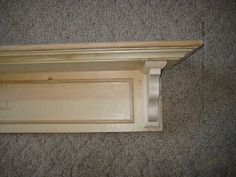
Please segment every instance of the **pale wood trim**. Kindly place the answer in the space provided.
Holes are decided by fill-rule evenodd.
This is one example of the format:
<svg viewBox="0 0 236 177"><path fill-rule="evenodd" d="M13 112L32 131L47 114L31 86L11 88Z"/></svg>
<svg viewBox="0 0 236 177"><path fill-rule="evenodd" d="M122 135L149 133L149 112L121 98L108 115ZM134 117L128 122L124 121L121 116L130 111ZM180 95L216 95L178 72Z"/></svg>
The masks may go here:
<svg viewBox="0 0 236 177"><path fill-rule="evenodd" d="M115 120L80 120L76 121L72 120L60 120L46 121L34 120L36 121L23 120L12 122L5 120L0 122L0 133L40 133L55 132L59 133L68 132L116 132L139 131L161 131L163 128L160 77L161 77L161 71L165 68L167 63L174 64L186 58L203 45L203 40L192 40L190 41L154 41L132 42L98 43L62 44L33 45L11 46L0 46L0 84L35 83L35 84L72 82L97 82L128 81L130 88L131 112L130 119ZM50 72L59 72L51 76ZM75 79L77 76L86 80ZM154 87L156 94L151 94ZM67 74L73 71L78 73ZM37 74L32 72L40 72Z"/></svg>
<svg viewBox="0 0 236 177"><path fill-rule="evenodd" d="M145 126L146 128L157 127L161 129L163 128L162 109L161 104L162 106L161 93L161 81L160 83L161 70L166 67L167 63L166 61L146 61L143 68L143 71L146 75L146 86L145 97L146 103L145 107L146 107L145 111L147 116L145 120Z"/></svg>
<svg viewBox="0 0 236 177"><path fill-rule="evenodd" d="M201 40L190 40L188 41L150 41L134 42L136 41L130 42L111 42L91 43L84 43L64 44L47 44L35 45L5 46L0 46L0 52L15 51L26 51L55 50L60 50L81 49L100 49L119 48L117 49L124 48L153 48L151 47L160 48L164 48L168 47L173 48L197 48L203 45L203 41Z"/></svg>
<svg viewBox="0 0 236 177"><path fill-rule="evenodd" d="M50 84L75 83L89 83L106 82L110 82L108 83L115 82L128 82L129 84L130 105L131 110L130 111L130 117L128 120L118 119L113 120L111 119L102 120L102 119L98 120L94 120L90 119L86 120L67 120L69 119L63 120L23 120L25 119L19 120L1 120L0 118L0 124L116 124L129 123L133 123L134 121L134 114L133 99L134 101L133 94L133 79L131 78L112 78L92 79L54 79L50 78L47 80L29 80L22 78L20 79L22 80L0 80L0 85L3 84L11 84L15 85L20 84Z"/></svg>
<svg viewBox="0 0 236 177"><path fill-rule="evenodd" d="M0 64L26 64L49 63L62 63L85 62L114 61L135 61L158 60L178 60L188 55L196 49L202 45L202 41L197 40L195 41L163 41L141 42L131 42L109 43L92 43L70 44L62 44L40 45L11 46L4 46L0 47Z"/></svg>

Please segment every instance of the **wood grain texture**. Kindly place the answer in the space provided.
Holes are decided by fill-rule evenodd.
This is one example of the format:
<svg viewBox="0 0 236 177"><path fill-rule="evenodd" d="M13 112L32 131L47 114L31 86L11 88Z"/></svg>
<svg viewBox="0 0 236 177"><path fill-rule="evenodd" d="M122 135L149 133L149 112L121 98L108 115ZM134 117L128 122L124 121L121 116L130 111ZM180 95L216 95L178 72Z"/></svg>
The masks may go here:
<svg viewBox="0 0 236 177"><path fill-rule="evenodd" d="M0 82L1 89L0 96L0 124L16 124L20 123L29 124L38 124L55 123L59 124L64 123L77 123L81 124L102 123L133 123L133 83L132 79L121 79L117 78L113 79L107 79L103 78L94 80L90 79L56 80L49 80L45 81L41 80L12 81Z"/></svg>
<svg viewBox="0 0 236 177"><path fill-rule="evenodd" d="M6 133L21 132L106 132L139 131L161 131L163 128L162 123L160 81L161 70L166 67L168 61L177 61L186 57L202 45L202 41L199 40L195 41L162 41L140 42L67 44L18 46L0 46L0 132Z"/></svg>
<svg viewBox="0 0 236 177"><path fill-rule="evenodd" d="M158 60L178 60L188 55L198 48L202 45L202 40L197 40L195 41L163 41L141 42L133 42L111 43L97 43L65 44L43 45L19 46L6 46L0 47L0 64L26 64L49 63L63 63L86 62L113 61L135 61Z"/></svg>
<svg viewBox="0 0 236 177"><path fill-rule="evenodd" d="M165 67L167 64L167 62L165 61L159 62L161 61L146 61L144 65L143 71L147 74L147 84L146 82L147 88L146 94L147 99L147 103L146 107L147 107L146 113L147 115L146 120L145 127L163 127L162 109L161 104L162 106L161 99L161 82L160 84L161 69Z"/></svg>
<svg viewBox="0 0 236 177"><path fill-rule="evenodd" d="M139 70L133 70L131 71L100 71L78 72L38 73L15 73L1 74L0 81L0 110L0 132L4 133L23 132L89 132L134 131L149 131L143 127L143 93L143 78L144 74Z"/></svg>
<svg viewBox="0 0 236 177"><path fill-rule="evenodd" d="M191 40L187 41L151 41L131 42L110 42L104 43L106 42L100 43L83 43L63 44L58 44L38 45L31 45L11 46L1 46L0 48L0 52L21 51L38 51L59 50L67 50L88 49L109 49L136 48L155 48L153 47L160 48L169 48L167 47L174 48L195 48L200 47L203 43L203 41L199 40Z"/></svg>
<svg viewBox="0 0 236 177"><path fill-rule="evenodd" d="M175 0L171 1L153 0L133 0L129 1L121 0L109 0L99 1L95 0L81 1L74 0L62 1L52 0L48 1L16 0L9 1L3 0L0 6L1 20L0 32L1 36L0 45L62 43L104 41L157 40L204 39L205 47L198 51L184 62L172 69L166 70L161 76L162 86L164 127L163 132L145 133L98 133L84 134L76 133L68 134L64 133L58 134L0 134L0 162L1 170L0 177L36 177L49 176L94 177L109 176L116 177L127 176L131 177L184 176L214 177L219 176L235 176L236 168L235 128L236 124L235 114L236 86L236 53L235 49L236 29L235 21L236 1L232 0L197 1Z"/></svg>

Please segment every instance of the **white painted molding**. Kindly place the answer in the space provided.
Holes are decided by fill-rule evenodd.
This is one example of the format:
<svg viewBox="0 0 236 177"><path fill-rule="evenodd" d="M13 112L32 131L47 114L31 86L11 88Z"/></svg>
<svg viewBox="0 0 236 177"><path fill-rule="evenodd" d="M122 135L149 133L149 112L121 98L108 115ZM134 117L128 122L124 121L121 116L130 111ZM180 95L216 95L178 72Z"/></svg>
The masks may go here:
<svg viewBox="0 0 236 177"><path fill-rule="evenodd" d="M112 132L145 131L160 131L163 129L160 78L162 70L170 63L176 62L188 56L202 45L202 41L155 41L151 42L131 42L109 43L92 43L53 45L9 46L4 46L0 47L0 133L36 133L40 132L44 133L49 132Z"/></svg>

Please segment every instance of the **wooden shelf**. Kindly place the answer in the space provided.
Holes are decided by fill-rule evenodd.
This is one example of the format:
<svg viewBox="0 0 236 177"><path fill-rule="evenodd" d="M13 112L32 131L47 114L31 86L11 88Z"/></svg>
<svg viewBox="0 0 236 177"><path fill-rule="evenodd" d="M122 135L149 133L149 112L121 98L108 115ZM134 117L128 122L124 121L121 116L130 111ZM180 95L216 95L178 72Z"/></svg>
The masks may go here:
<svg viewBox="0 0 236 177"><path fill-rule="evenodd" d="M204 43L200 40L194 41L163 41L141 42L97 43L66 44L46 45L14 46L4 46L0 47L0 133L32 132L34 133L41 132L111 132L134 131L162 131L162 127L160 81L161 70L166 67L167 63L172 64L189 56Z"/></svg>

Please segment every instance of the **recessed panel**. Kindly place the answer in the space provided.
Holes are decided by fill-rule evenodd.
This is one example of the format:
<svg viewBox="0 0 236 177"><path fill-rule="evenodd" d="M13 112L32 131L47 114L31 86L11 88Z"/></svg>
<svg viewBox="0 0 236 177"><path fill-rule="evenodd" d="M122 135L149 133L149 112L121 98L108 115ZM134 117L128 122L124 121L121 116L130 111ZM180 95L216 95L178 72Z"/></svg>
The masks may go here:
<svg viewBox="0 0 236 177"><path fill-rule="evenodd" d="M41 81L7 82L0 82L0 123L14 123L12 124L21 123L58 123L75 123L82 124L84 123L88 124L101 123L133 123L133 86L132 79L106 78L100 79L85 79Z"/></svg>

